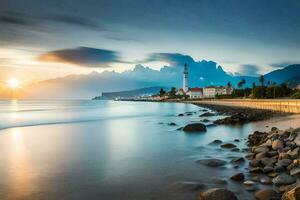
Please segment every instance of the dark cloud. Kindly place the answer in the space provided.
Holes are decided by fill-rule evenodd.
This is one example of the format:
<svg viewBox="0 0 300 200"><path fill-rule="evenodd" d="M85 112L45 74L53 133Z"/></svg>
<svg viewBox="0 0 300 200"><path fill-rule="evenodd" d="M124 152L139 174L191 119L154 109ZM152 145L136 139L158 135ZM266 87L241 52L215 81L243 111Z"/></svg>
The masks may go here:
<svg viewBox="0 0 300 200"><path fill-rule="evenodd" d="M110 64L116 62L120 62L119 59L119 53L115 51L85 47L77 47L79 48L67 49L53 51L43 54L38 57L38 60L46 62L57 62L74 64L79 66L86 67L109 67Z"/></svg>
<svg viewBox="0 0 300 200"><path fill-rule="evenodd" d="M243 64L245 65L241 65L240 68L239 72L238 73L239 75L243 74L242 75L252 76L256 76L260 75L258 73L260 67L256 65L250 64Z"/></svg>
<svg viewBox="0 0 300 200"><path fill-rule="evenodd" d="M191 63L195 62L191 56L181 54L177 53L152 53L154 54L150 54L148 58L147 57L146 62L159 61L167 62L168 63L173 66L178 65L183 65L185 63Z"/></svg>
<svg viewBox="0 0 300 200"><path fill-rule="evenodd" d="M16 25L30 26L34 25L33 21L27 16L21 13L15 12L6 12L2 14L0 14L0 23Z"/></svg>
<svg viewBox="0 0 300 200"><path fill-rule="evenodd" d="M46 17L45 18L45 19L50 20L57 22L64 23L71 25L80 26L87 28L99 30L107 30L101 25L100 25L93 20L90 19L77 16L65 15L50 15Z"/></svg>

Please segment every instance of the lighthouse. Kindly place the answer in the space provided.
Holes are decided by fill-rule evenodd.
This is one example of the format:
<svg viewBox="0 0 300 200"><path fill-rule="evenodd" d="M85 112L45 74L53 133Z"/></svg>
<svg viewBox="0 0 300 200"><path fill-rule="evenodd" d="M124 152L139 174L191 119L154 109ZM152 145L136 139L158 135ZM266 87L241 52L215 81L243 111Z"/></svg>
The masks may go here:
<svg viewBox="0 0 300 200"><path fill-rule="evenodd" d="M183 79L183 91L186 93L187 92L189 88L188 87L188 70L186 62L184 66Z"/></svg>

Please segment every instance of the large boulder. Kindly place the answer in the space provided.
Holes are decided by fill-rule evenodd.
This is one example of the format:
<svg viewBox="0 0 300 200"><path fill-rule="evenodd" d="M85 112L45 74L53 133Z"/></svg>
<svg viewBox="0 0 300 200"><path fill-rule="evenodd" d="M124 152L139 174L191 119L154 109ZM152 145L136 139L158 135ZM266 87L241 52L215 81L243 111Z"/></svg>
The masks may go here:
<svg viewBox="0 0 300 200"><path fill-rule="evenodd" d="M197 199L200 200L238 200L234 193L226 189L222 188L214 188L206 191L202 192L199 194Z"/></svg>
<svg viewBox="0 0 300 200"><path fill-rule="evenodd" d="M183 130L183 131L188 132L205 132L206 130L206 126L204 124L200 123L192 123L194 124L189 124L184 127Z"/></svg>
<svg viewBox="0 0 300 200"><path fill-rule="evenodd" d="M292 184L296 182L296 178L293 177L287 174L281 174L279 175L272 180L272 181L276 186L287 185Z"/></svg>
<svg viewBox="0 0 300 200"><path fill-rule="evenodd" d="M282 149L284 146L283 141L282 141L278 139L276 140L274 140L272 144L272 149L275 150Z"/></svg>
<svg viewBox="0 0 300 200"><path fill-rule="evenodd" d="M255 193L255 198L258 200L279 200L281 199L281 195L275 191L271 189L262 189Z"/></svg>
<svg viewBox="0 0 300 200"><path fill-rule="evenodd" d="M218 159L202 159L195 162L208 166L213 167L217 167L222 166L226 164L226 161Z"/></svg>
<svg viewBox="0 0 300 200"><path fill-rule="evenodd" d="M240 181L240 182L244 181L245 177L243 173L237 173L235 174L229 178L235 181Z"/></svg>

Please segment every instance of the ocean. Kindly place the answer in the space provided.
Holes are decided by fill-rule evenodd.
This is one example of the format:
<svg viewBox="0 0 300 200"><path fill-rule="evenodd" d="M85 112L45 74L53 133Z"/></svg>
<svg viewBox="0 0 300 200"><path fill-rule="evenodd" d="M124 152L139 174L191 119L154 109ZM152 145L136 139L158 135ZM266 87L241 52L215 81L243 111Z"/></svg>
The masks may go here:
<svg viewBox="0 0 300 200"><path fill-rule="evenodd" d="M239 171L246 172L247 162L238 168L234 168L230 162L231 158L244 156L242 149L247 147L245 138L255 130L266 130L275 125L280 128L284 128L300 126L300 122L293 117L278 118L261 122L251 123L241 126L209 126L206 133L188 134L177 129L189 123L198 122L202 119L206 118L212 121L223 116L199 117L203 112L203 108L191 104L173 103L102 101L81 100L14 100L0 102L0 199L68 199L135 200L151 200L158 199L171 200L195 199L198 191L184 188L179 183L194 182L203 183L205 188L218 187L225 187L237 193L241 199L253 199L253 193L245 191L241 184L230 181L229 177L234 173ZM207 167L194 162L204 158L219 158L227 161L226 166L218 168ZM208 144L216 138L226 142L234 143L242 150L238 152L223 149L218 146ZM227 185L218 185L213 178L220 178L227 181ZM179 113L189 113L193 114L178 118ZM172 122L177 125L171 127ZM240 138L240 142L233 141Z"/></svg>

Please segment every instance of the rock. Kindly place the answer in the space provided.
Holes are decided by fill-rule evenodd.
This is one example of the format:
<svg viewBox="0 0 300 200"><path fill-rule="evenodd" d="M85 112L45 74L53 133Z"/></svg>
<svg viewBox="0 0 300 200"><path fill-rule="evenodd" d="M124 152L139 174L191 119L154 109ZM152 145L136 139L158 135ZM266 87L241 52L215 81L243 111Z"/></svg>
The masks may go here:
<svg viewBox="0 0 300 200"><path fill-rule="evenodd" d="M240 139L234 139L234 142L240 142Z"/></svg>
<svg viewBox="0 0 300 200"><path fill-rule="evenodd" d="M273 167L269 166L265 166L263 169L263 172L266 173L272 172L274 170Z"/></svg>
<svg viewBox="0 0 300 200"><path fill-rule="evenodd" d="M235 174L229 178L235 181L240 181L240 182L244 181L245 177L243 173L237 173Z"/></svg>
<svg viewBox="0 0 300 200"><path fill-rule="evenodd" d="M220 146L223 148L234 148L237 146L235 144L227 143L223 144Z"/></svg>
<svg viewBox="0 0 300 200"><path fill-rule="evenodd" d="M298 135L294 140L295 144L298 146L300 146L300 134L298 134Z"/></svg>
<svg viewBox="0 0 300 200"><path fill-rule="evenodd" d="M268 166L270 166L274 164L275 162L276 164L277 159L273 158L271 158L265 157L267 158L262 158L260 161L263 165Z"/></svg>
<svg viewBox="0 0 300 200"><path fill-rule="evenodd" d="M268 184L266 185L272 184L272 179L270 177L264 176L262 177L261 177L259 181L263 184Z"/></svg>
<svg viewBox="0 0 300 200"><path fill-rule="evenodd" d="M271 189L262 189L258 191L255 194L255 198L258 200L279 200L281 199L281 195L275 191Z"/></svg>
<svg viewBox="0 0 300 200"><path fill-rule="evenodd" d="M205 117L214 116L214 114L210 112L206 112L198 116L201 117Z"/></svg>
<svg viewBox="0 0 300 200"><path fill-rule="evenodd" d="M260 166L260 161L259 161L255 159L253 161L252 159L249 163L250 166L252 167L256 167Z"/></svg>
<svg viewBox="0 0 300 200"><path fill-rule="evenodd" d="M279 154L279 158L280 160L283 159L288 159L289 158L289 154L284 152L283 152Z"/></svg>
<svg viewBox="0 0 300 200"><path fill-rule="evenodd" d="M181 117L185 115L181 113L182 114L178 114L179 117Z"/></svg>
<svg viewBox="0 0 300 200"><path fill-rule="evenodd" d="M277 176L279 174L275 172L271 172L267 174L268 176L273 178Z"/></svg>
<svg viewBox="0 0 300 200"><path fill-rule="evenodd" d="M208 166L213 167L217 167L222 166L226 164L226 161L218 159L202 159L195 162Z"/></svg>
<svg viewBox="0 0 300 200"><path fill-rule="evenodd" d="M274 172L278 172L279 173L284 171L284 167L280 165L281 166L275 166L274 168Z"/></svg>
<svg viewBox="0 0 300 200"><path fill-rule="evenodd" d="M281 174L279 175L272 180L273 183L277 186L286 185L293 184L296 180L295 178L289 175L285 174Z"/></svg>
<svg viewBox="0 0 300 200"><path fill-rule="evenodd" d="M188 132L206 132L206 126L204 124L200 123L192 123L194 124L189 124L184 127L183 130L183 131Z"/></svg>
<svg viewBox="0 0 300 200"><path fill-rule="evenodd" d="M261 152L257 154L256 154L255 158L259 160L266 157L266 155L267 151L263 151L265 152Z"/></svg>
<svg viewBox="0 0 300 200"><path fill-rule="evenodd" d="M246 181L245 180L244 185L250 186L256 184L252 181L248 181L250 180Z"/></svg>
<svg viewBox="0 0 300 200"><path fill-rule="evenodd" d="M276 127L272 127L271 130L271 132L275 133L278 132L279 129Z"/></svg>
<svg viewBox="0 0 300 200"><path fill-rule="evenodd" d="M248 142L250 146L256 146L261 144L264 143L264 142L266 139L268 135L268 133L264 132L255 131L254 133L249 135L248 138Z"/></svg>
<svg viewBox="0 0 300 200"><path fill-rule="evenodd" d="M231 160L231 163L236 164L240 163L244 163L245 161L246 160L242 157L238 157L240 158L235 158Z"/></svg>
<svg viewBox="0 0 300 200"><path fill-rule="evenodd" d="M248 160L252 160L254 158L255 154L256 153L249 153L245 156Z"/></svg>
<svg viewBox="0 0 300 200"><path fill-rule="evenodd" d="M214 188L206 191L202 192L199 194L197 199L200 200L238 200L234 193L226 189L222 188Z"/></svg>
<svg viewBox="0 0 300 200"><path fill-rule="evenodd" d="M285 192L282 197L282 200L299 200L300 198L300 186L296 186L298 187L295 187Z"/></svg>
<svg viewBox="0 0 300 200"><path fill-rule="evenodd" d="M278 155L278 152L273 150L272 151L268 151L267 154L268 157L272 157Z"/></svg>
<svg viewBox="0 0 300 200"><path fill-rule="evenodd" d="M258 147L254 149L254 153L268 152L269 150L269 148L264 146L260 146L262 147Z"/></svg>
<svg viewBox="0 0 300 200"><path fill-rule="evenodd" d="M296 168L292 168L290 171L290 175L300 178L300 168L298 167L294 167Z"/></svg>
<svg viewBox="0 0 300 200"><path fill-rule="evenodd" d="M286 167L292 163L292 160L288 159L281 159L283 160L279 160L277 164L279 166L281 166Z"/></svg>
<svg viewBox="0 0 300 200"><path fill-rule="evenodd" d="M174 182L173 186L176 190L181 191L197 191L204 188L205 186L205 185L199 182L189 181L179 181L175 183Z"/></svg>
<svg viewBox="0 0 300 200"><path fill-rule="evenodd" d="M204 119L200 121L206 123L209 122L211 121L207 119Z"/></svg>
<svg viewBox="0 0 300 200"><path fill-rule="evenodd" d="M222 142L223 141L217 139L215 140L210 143L211 144L221 144Z"/></svg>
<svg viewBox="0 0 300 200"><path fill-rule="evenodd" d="M284 146L283 141L279 140L278 138L277 140L273 141L272 145L272 149L275 150L282 149Z"/></svg>
<svg viewBox="0 0 300 200"><path fill-rule="evenodd" d="M236 147L234 148L232 148L231 151L236 152L240 151L240 149Z"/></svg>
<svg viewBox="0 0 300 200"><path fill-rule="evenodd" d="M177 124L173 122L167 124L170 126L177 126Z"/></svg>
<svg viewBox="0 0 300 200"><path fill-rule="evenodd" d="M299 157L299 150L300 148L298 147L292 150L290 150L286 153L293 159L295 159Z"/></svg>
<svg viewBox="0 0 300 200"><path fill-rule="evenodd" d="M250 167L249 170L250 173L261 173L262 171L263 170L259 167Z"/></svg>

